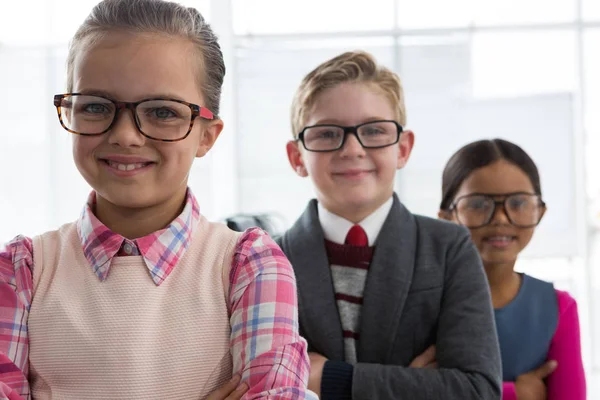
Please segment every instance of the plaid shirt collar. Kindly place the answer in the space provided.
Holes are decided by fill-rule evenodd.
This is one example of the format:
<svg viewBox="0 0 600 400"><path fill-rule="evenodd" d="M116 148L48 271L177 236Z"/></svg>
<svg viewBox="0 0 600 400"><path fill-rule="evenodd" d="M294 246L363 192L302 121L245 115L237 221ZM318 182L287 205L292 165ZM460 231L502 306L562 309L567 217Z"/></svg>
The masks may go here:
<svg viewBox="0 0 600 400"><path fill-rule="evenodd" d="M89 196L88 201L77 223L77 229L85 256L95 273L101 281L106 280L109 274L113 257L121 254L142 256L146 266L154 283L158 286L168 277L191 243L191 239L200 217L197 200L188 187L185 206L182 213L165 228L143 237L131 240L113 232L97 219L92 210L96 200L96 193L92 192Z"/></svg>

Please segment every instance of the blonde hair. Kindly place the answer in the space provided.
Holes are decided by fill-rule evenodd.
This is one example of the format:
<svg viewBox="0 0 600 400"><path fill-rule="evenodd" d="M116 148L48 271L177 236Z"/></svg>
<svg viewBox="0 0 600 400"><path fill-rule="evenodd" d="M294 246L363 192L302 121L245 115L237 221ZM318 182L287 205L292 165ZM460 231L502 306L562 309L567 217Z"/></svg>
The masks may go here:
<svg viewBox="0 0 600 400"><path fill-rule="evenodd" d="M76 32L71 42L67 62L67 92L73 92L73 71L75 58L79 50L90 46L107 34L114 31L137 33L153 33L186 38L194 44L198 52L203 73L199 75L197 80L205 101L204 106L211 110L215 115L219 115L221 91L226 70L221 49L215 34L198 10L183 6L177 3L161 0L104 0L93 8L90 14ZM173 60L174 67L177 62Z"/></svg>
<svg viewBox="0 0 600 400"><path fill-rule="evenodd" d="M324 91L345 82L361 82L375 85L388 98L396 112L397 122L404 127L406 120L406 114L402 84L397 74L385 67L378 64L372 55L363 51L354 51L341 54L321 64L304 77L294 96L291 109L291 119L292 131L294 138L301 131L311 110L320 94Z"/></svg>

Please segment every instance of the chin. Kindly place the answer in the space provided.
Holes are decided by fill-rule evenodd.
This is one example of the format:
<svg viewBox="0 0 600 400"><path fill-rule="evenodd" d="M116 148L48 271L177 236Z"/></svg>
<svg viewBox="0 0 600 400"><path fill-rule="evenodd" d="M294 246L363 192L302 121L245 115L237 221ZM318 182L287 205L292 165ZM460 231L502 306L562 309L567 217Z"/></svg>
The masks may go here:
<svg viewBox="0 0 600 400"><path fill-rule="evenodd" d="M350 202L348 197L342 198L340 203L344 205L344 207L348 209L361 210L375 208L378 206L376 199L368 198L353 198Z"/></svg>
<svg viewBox="0 0 600 400"><path fill-rule="evenodd" d="M151 206L158 202L150 196L144 195L140 196L139 190L124 190L121 188L116 190L112 189L99 191L98 195L102 196L108 202L116 206L124 208L143 208Z"/></svg>
<svg viewBox="0 0 600 400"><path fill-rule="evenodd" d="M516 261L516 257L515 257L511 255L502 256L496 255L483 255L482 258L484 264L492 266L497 265L499 266L509 264L514 264Z"/></svg>

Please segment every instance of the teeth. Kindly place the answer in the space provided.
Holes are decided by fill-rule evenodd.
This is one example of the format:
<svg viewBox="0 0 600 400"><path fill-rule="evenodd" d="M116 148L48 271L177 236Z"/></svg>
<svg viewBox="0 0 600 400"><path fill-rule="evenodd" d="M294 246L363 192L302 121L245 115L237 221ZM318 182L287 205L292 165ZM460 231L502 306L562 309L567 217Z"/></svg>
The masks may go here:
<svg viewBox="0 0 600 400"><path fill-rule="evenodd" d="M512 237L508 236L497 236L493 237L489 237L488 240L493 241L508 241L512 240Z"/></svg>
<svg viewBox="0 0 600 400"><path fill-rule="evenodd" d="M111 161L108 161L109 165L112 167L122 171L130 171L136 169L138 169L144 167L145 163L125 164L119 163Z"/></svg>

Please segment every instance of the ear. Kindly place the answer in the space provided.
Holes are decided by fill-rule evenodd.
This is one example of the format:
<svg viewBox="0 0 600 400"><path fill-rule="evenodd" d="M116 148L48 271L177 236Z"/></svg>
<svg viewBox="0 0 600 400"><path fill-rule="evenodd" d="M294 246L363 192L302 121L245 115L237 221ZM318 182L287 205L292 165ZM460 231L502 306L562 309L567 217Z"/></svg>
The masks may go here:
<svg viewBox="0 0 600 400"><path fill-rule="evenodd" d="M544 205L542 209L541 215L540 218L540 222L541 222L547 210L547 206Z"/></svg>
<svg viewBox="0 0 600 400"><path fill-rule="evenodd" d="M292 168L298 176L303 177L308 177L308 172L305 166L301 150L297 141L289 141L286 146L287 153L289 162Z"/></svg>
<svg viewBox="0 0 600 400"><path fill-rule="evenodd" d="M211 121L206 125L201 127L202 131L201 133L201 137L196 155L199 158L205 156L211 148L212 148L224 127L224 122L220 119L215 120Z"/></svg>
<svg viewBox="0 0 600 400"><path fill-rule="evenodd" d="M400 169L406 166L412 151L414 145L415 137L414 133L410 130L406 130L401 133L400 140L398 144L399 148L397 164L397 169Z"/></svg>
<svg viewBox="0 0 600 400"><path fill-rule="evenodd" d="M438 218L444 220L452 222L454 219L451 211L447 210L439 210L438 213Z"/></svg>

